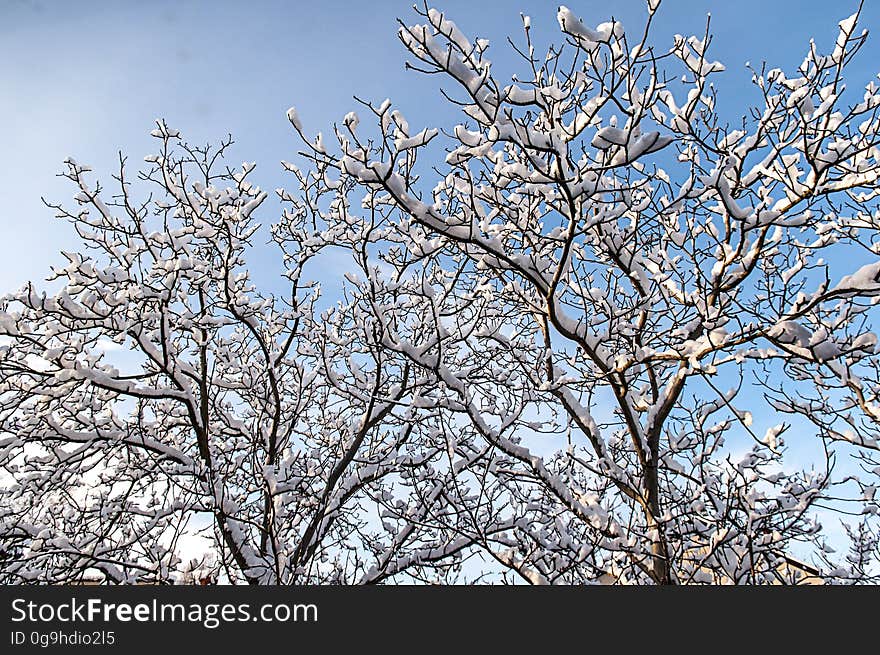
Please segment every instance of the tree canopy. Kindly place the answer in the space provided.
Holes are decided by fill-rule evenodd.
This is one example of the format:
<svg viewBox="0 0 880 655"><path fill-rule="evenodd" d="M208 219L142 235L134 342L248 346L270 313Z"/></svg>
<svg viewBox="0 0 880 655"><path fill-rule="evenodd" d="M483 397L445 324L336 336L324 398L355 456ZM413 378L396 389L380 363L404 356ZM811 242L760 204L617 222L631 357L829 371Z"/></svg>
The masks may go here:
<svg viewBox="0 0 880 655"><path fill-rule="evenodd" d="M558 9L559 40L537 53L528 16L512 46L522 63L512 81L494 77L486 40L469 38L443 12L425 7L398 30L413 70L435 76L459 123L413 129L392 102L362 104L323 135L310 132L293 107L286 114L302 145L286 188L275 191L283 209L267 233L284 270L281 292L256 289L248 265L268 250L258 245L268 194L253 182L255 164L226 165L231 139L196 147L161 120L153 132L158 147L133 179L123 156L109 189L91 180L90 168L68 159L64 174L76 189L75 205L49 204L77 230L82 247L51 273L49 291L31 284L0 299L0 574L8 582L74 581L97 572L113 583L182 581L197 568L216 580L256 584L498 581L542 584L614 582L639 584L877 582L880 366L875 325L880 297L880 87L871 81L856 95L846 69L868 37L855 14L840 23L830 53L811 42L801 66L790 72L764 66L750 70L759 104L742 107L712 82L725 68L709 55L710 33L656 44L650 31L660 1L649 0L646 24L630 31L614 20L591 27L565 6ZM209 545L195 562L180 543L196 533ZM330 257L348 266L343 280L330 279L321 271Z"/></svg>

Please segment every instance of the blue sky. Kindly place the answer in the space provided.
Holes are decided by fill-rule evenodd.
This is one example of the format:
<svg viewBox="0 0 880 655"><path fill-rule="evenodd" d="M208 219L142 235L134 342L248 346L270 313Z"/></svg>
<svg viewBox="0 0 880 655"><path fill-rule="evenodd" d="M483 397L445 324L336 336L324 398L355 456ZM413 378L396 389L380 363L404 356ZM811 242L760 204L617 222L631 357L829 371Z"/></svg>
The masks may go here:
<svg viewBox="0 0 880 655"><path fill-rule="evenodd" d="M108 180L120 148L137 164L153 145L148 133L159 116L194 142L213 141L231 132L236 139L233 162L257 161L256 181L269 190L288 182L278 162L293 157L297 144L284 113L290 105L297 105L308 133L324 130L355 106L352 95L379 101L389 96L417 130L428 124L454 125L454 111L443 105L433 79L404 70L405 52L396 37L396 18L416 19L408 1L345 2L180 0L147 2L0 0L0 198L0 294L28 280L43 278L50 263L60 262L58 249L72 246L71 230L42 205L40 196L68 202L71 187L55 177L67 155L92 166L102 179ZM743 63L764 61L789 69L800 63L811 35L828 48L835 38L837 22L854 11L858 3L784 0L666 0L656 22L655 43L669 44L674 33L702 35L710 11L715 38L711 54L729 67L719 80L725 110L737 115L750 78ZM514 58L503 37L520 34L519 11L529 14L539 44L558 38L555 2L484 2L449 0L437 4L470 35L490 38L495 72L514 72ZM569 6L590 25L615 17L633 29L640 29L646 13L643 0L569 0ZM851 73L859 86L880 69L880 34L871 40ZM869 2L862 23L868 27L880 24L880 3ZM273 221L273 207L267 204L262 220Z"/></svg>
<svg viewBox="0 0 880 655"><path fill-rule="evenodd" d="M54 219L39 197L71 203L72 186L55 177L68 155L92 166L101 179L108 182L120 148L137 165L156 143L147 135L160 116L192 142L215 141L231 132L236 141L232 162L257 161L254 180L268 190L290 183L278 161L294 158L298 143L284 113L296 104L307 133L328 132L331 124L356 107L353 95L377 102L389 96L417 131L426 126L453 126L458 117L442 100L434 79L404 70L405 50L396 38L396 17L416 22L409 0L340 1L194 0L137 2L101 0L0 0L0 291L0 296L28 280L43 279L50 264L62 262L59 249L76 247L69 226ZM727 72L716 78L722 111L733 118L745 111L751 87L745 61L770 63L790 71L801 62L811 36L827 51L837 35L837 22L857 9L857 0L665 0L655 23L654 44L670 45L674 34L704 34L707 13L711 12L714 38L709 56L726 64ZM558 2L446 0L436 4L469 35L488 38L493 44L489 52L497 75L515 72L514 57L504 37L521 35L520 11L532 16L532 33L540 47L559 37L555 15ZM592 26L613 17L640 31L646 14L643 0L566 0L570 8ZM880 71L880 2L868 1L861 25L878 30L850 70L851 88L856 90ZM275 218L274 205L266 203L261 220L269 223ZM332 295L332 279L323 286Z"/></svg>

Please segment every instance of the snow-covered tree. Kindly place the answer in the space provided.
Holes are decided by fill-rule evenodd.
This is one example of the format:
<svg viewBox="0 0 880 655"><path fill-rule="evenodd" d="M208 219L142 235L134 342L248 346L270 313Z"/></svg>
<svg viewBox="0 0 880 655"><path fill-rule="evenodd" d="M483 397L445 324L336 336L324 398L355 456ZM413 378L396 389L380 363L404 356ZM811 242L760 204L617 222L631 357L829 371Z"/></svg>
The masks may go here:
<svg viewBox="0 0 880 655"><path fill-rule="evenodd" d="M329 139L310 133L292 108L287 117L304 144L289 187L276 192L285 209L270 231L283 263L284 293L259 293L249 272L265 193L251 183L253 164L224 169L229 140L214 149L189 146L160 120L154 135L161 145L135 183L122 162L111 197L72 159L65 174L77 188L77 208L51 205L75 226L83 244L43 292L30 285L0 303L0 570L7 581L72 581L97 571L113 582L221 579L248 582L525 581L531 583L753 583L878 580L880 355L873 330L880 291L880 86L846 90L846 68L866 40L856 15L842 21L829 54L813 43L797 70L753 69L754 107L725 96L712 82L725 68L709 56L710 32L658 45L650 31L660 0L649 0L647 24L629 32L615 19L592 28L566 7L558 8L559 42L539 54L526 15L523 36L510 44L522 60L522 73L507 82L493 76L487 40L467 37L443 12L425 6L418 25L401 24L399 35L416 70L438 75L450 107L464 114L455 124L413 129L389 100L346 115ZM348 265L343 281L322 276L328 258ZM208 552L191 562L182 542L199 537ZM330 303L314 280L333 285Z"/></svg>
<svg viewBox="0 0 880 655"><path fill-rule="evenodd" d="M843 21L827 55L813 42L797 70L753 69L755 107L724 96L711 81L725 68L709 56L710 35L679 37L663 48L649 36L659 2L651 1L646 26L627 32L617 20L590 27L565 6L557 10L562 42L538 54L526 15L522 40L511 43L523 60L522 73L508 83L493 76L487 40L469 38L441 11L424 7L421 24L402 24L398 35L413 58L408 67L443 78L444 97L464 115L458 125L413 130L390 102L368 106L372 130L351 113L335 129L337 148L309 138L294 110L288 116L306 144L317 182L312 196L328 198L330 222L347 228L380 262L360 284L383 346L435 381L419 405L443 412L478 435L477 441L453 447L494 448L479 494L459 499L457 517L477 512L514 527L475 540L503 567L531 582L617 581L655 583L804 581L813 569L798 564L796 557L813 559L827 579L869 579L877 574L876 506L878 386L877 339L871 331L880 287L878 181L880 174L880 87L871 81L860 94L845 93L846 67L866 40L856 14ZM865 519L848 527L860 556L835 560L823 527L853 513Z"/></svg>
<svg viewBox="0 0 880 655"><path fill-rule="evenodd" d="M320 286L303 278L304 268L333 241L333 234L312 234L307 212L287 212L271 233L283 249L288 294L282 297L257 292L244 261L258 227L252 215L268 195L249 181L255 165L247 163L234 170L222 165L229 139L216 148L190 146L161 121L153 134L162 145L135 182L129 181L122 158L113 195L89 181L88 168L69 159L65 175L77 188L76 209L54 206L59 216L72 221L84 248L64 254L69 264L53 271L53 294L29 286L4 298L0 310L0 430L2 570L5 581L78 581L98 575L114 583L220 580L255 583L352 583L410 573L418 579L441 580L449 568L432 562L457 553L466 543L445 532L412 528L402 533L378 519L385 506L443 513L452 476L430 463L446 457L446 449L421 445L425 432L443 433L443 418L427 413L414 422L412 400L431 382L404 358L384 348L371 325L360 320L356 302L340 301L333 311L319 312ZM410 570L430 563L427 573ZM136 199L141 186L149 197ZM472 463L457 462L462 472Z"/></svg>

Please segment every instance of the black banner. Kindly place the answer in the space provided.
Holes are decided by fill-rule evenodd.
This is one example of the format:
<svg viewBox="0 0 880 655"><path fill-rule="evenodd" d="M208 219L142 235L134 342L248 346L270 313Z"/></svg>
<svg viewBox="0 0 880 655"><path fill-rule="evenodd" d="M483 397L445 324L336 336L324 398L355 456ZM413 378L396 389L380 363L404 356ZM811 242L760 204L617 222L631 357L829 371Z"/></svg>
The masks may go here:
<svg viewBox="0 0 880 655"><path fill-rule="evenodd" d="M261 649L259 653L288 652L316 647L334 652L345 643L356 647L356 652L406 652L446 644L465 653L484 647L494 652L501 645L563 647L557 640L578 637L590 644L611 643L627 647L660 639L697 643L724 635L745 637L744 647L761 633L760 644L778 642L787 646L813 638L845 617L848 636L855 639L860 629L868 630L876 589L810 588L745 589L563 588L469 587L343 587L241 588L217 587L0 587L3 629L0 639L0 653L55 652L117 652L158 648L222 648L224 653L233 646Z"/></svg>

